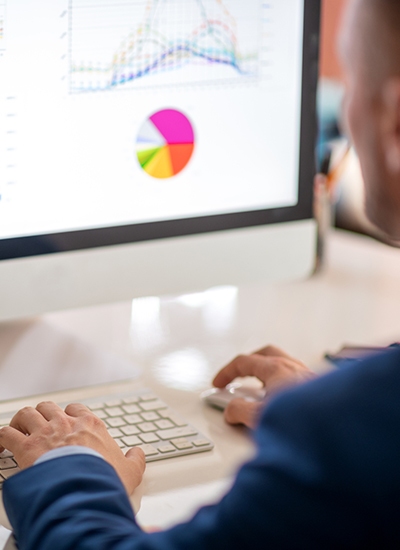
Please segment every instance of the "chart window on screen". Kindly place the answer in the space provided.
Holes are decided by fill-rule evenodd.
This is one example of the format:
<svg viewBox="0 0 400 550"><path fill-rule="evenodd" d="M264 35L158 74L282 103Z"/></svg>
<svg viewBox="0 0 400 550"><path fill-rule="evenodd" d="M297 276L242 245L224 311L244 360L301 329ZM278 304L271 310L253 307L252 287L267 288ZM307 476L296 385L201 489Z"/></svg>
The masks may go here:
<svg viewBox="0 0 400 550"><path fill-rule="evenodd" d="M318 0L133 0L35 0L0 0L0 233L0 259L13 265L13 269L42 256L81 252L134 243L158 243L165 240L266 226L287 222L311 220L316 70L318 50Z"/></svg>

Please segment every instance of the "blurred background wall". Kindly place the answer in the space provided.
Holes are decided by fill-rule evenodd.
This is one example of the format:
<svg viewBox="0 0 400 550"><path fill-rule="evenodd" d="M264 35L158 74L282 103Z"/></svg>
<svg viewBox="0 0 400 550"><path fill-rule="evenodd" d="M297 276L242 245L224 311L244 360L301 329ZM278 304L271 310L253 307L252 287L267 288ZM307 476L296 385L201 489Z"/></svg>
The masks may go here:
<svg viewBox="0 0 400 550"><path fill-rule="evenodd" d="M340 65L336 53L336 45L337 35L343 10L348 0L323 0L322 7L322 26L321 70L321 76L332 80L341 81L342 75Z"/></svg>
<svg viewBox="0 0 400 550"><path fill-rule="evenodd" d="M320 79L318 109L319 113L320 129L319 158L321 162L324 151L324 145L341 136L341 131L339 127L340 113L343 95L343 83L341 66L337 54L337 48L338 34L343 13L347 0L323 0L322 5L321 39L320 60Z"/></svg>

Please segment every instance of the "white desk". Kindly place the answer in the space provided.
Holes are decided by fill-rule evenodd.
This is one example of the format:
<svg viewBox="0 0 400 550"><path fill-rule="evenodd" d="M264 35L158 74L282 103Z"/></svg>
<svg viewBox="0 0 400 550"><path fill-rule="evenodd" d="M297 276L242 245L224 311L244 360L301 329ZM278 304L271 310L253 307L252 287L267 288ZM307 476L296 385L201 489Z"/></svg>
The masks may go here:
<svg viewBox="0 0 400 550"><path fill-rule="evenodd" d="M200 391L207 388L214 373L238 353L250 352L268 343L279 345L318 370L323 370L321 359L325 350L334 351L344 344L387 344L400 340L400 252L365 238L343 233L334 233L329 244L328 262L323 272L307 281L233 289L229 288L175 299L148 299L82 310L47 315L40 319L0 325L0 399L60 390L78 385L113 382L136 375L138 366L142 372L135 384L149 386L215 442L215 451L148 465L143 488L144 497L139 517L145 525L165 527L187 517L199 505L217 499L226 488L235 470L252 453L252 446L245 429L226 427L219 412L203 407L198 398Z"/></svg>

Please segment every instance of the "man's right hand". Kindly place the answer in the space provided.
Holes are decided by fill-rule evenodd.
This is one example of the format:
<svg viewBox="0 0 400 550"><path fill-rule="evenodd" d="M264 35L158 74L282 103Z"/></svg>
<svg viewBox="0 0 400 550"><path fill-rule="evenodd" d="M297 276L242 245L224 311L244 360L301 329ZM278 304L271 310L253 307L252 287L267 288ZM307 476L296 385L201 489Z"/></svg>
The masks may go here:
<svg viewBox="0 0 400 550"><path fill-rule="evenodd" d="M290 356L283 351L273 346L268 346L250 355L240 355L221 370L214 379L213 385L218 388L223 388L235 379L239 377L254 376L262 382L267 392L267 398L281 390L310 380L316 376L304 363ZM261 411L265 404L264 402L249 402L243 399L237 398L230 402L224 413L226 421L231 424L243 424L251 428L255 427Z"/></svg>

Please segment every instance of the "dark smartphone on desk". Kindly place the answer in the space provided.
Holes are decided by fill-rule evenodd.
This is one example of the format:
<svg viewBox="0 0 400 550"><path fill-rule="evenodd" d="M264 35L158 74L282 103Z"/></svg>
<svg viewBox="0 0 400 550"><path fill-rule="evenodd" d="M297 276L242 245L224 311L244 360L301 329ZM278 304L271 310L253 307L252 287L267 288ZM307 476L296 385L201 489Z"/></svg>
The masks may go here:
<svg viewBox="0 0 400 550"><path fill-rule="evenodd" d="M358 362L366 358L383 352L388 349L393 348L399 347L400 343L394 343L389 346L385 347L363 346L358 346L346 345L337 352L332 354L333 353L326 353L325 358L339 368L345 361L347 365L350 362Z"/></svg>

